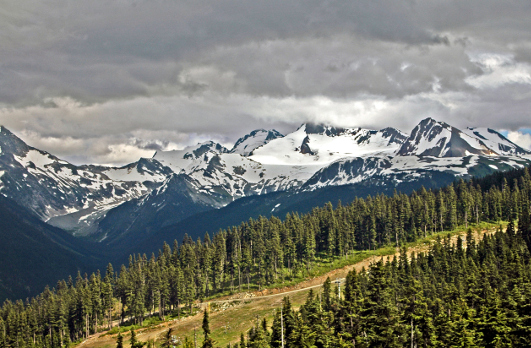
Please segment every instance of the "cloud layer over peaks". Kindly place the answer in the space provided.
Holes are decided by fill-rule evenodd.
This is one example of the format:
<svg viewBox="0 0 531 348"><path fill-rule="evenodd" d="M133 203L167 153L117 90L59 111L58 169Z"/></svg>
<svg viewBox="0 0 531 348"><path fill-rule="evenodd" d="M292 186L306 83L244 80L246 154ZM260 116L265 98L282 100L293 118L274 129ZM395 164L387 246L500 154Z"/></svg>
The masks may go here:
<svg viewBox="0 0 531 348"><path fill-rule="evenodd" d="M32 144L73 161L124 164L161 149L179 148L209 138L228 144L254 128L276 128L286 133L306 121L375 128L393 126L407 132L421 119L430 116L460 127L480 125L513 131L531 127L531 3L527 0L501 2L492 0L449 1L433 0L420 1L364 0L351 2L302 0L288 1L184 1L143 0L93 1L56 0L19 2L8 0L0 12L0 122Z"/></svg>

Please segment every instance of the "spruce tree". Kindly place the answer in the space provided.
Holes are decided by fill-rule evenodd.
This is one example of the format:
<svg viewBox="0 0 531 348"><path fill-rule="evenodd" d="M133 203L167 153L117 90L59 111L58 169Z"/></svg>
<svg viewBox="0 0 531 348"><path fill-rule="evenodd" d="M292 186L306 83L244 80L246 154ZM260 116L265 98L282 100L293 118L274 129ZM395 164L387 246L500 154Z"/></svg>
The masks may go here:
<svg viewBox="0 0 531 348"><path fill-rule="evenodd" d="M134 329L131 329L131 335L130 342L131 348L141 348L147 343L139 341L136 336Z"/></svg>
<svg viewBox="0 0 531 348"><path fill-rule="evenodd" d="M272 330L270 340L270 346L273 348L277 348L281 347L282 343L282 327L283 323L281 321L281 312L278 308L275 312L271 329Z"/></svg>
<svg viewBox="0 0 531 348"><path fill-rule="evenodd" d="M269 344L268 340L268 336L266 332L262 326L258 321L257 323L254 332L253 337L250 339L249 344L249 348L267 348L271 347Z"/></svg>
<svg viewBox="0 0 531 348"><path fill-rule="evenodd" d="M123 348L123 336L122 336L120 331L118 332L116 348Z"/></svg>
<svg viewBox="0 0 531 348"><path fill-rule="evenodd" d="M322 302L323 300L323 308L325 311L329 311L331 309L331 305L332 301L331 296L332 289L331 288L331 283L330 276L329 278L328 276L323 285Z"/></svg>
<svg viewBox="0 0 531 348"><path fill-rule="evenodd" d="M215 343L213 339L212 339L210 335L211 333L209 325L209 314L207 309L205 309L204 314L203 320L202 327L204 334L204 339L203 343L202 348L213 348Z"/></svg>

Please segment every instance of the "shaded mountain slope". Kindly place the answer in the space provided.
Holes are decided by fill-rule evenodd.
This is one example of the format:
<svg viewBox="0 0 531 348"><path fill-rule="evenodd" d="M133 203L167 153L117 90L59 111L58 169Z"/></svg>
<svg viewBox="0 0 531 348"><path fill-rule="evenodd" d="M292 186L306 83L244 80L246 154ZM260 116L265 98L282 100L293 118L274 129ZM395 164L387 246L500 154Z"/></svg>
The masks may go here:
<svg viewBox="0 0 531 348"><path fill-rule="evenodd" d="M31 296L41 292L46 285L54 286L58 280L65 279L71 274L74 278L78 270L82 273L94 271L98 267L102 266L104 257L101 248L90 248L90 243L78 239L59 229L42 222L27 210L8 198L0 196L0 302L7 298L16 299Z"/></svg>
<svg viewBox="0 0 531 348"><path fill-rule="evenodd" d="M422 179L412 182L392 182L388 185L381 184L385 177L373 178L373 181L349 185L324 187L313 191L287 192L279 192L242 198L222 208L199 213L174 224L166 226L153 233L142 244L134 247L118 261L123 263L127 262L126 256L132 253L156 253L164 242L171 244L175 240L181 243L185 234L195 240L204 236L207 231L211 235L222 229L238 225L251 218L255 219L261 216L267 217L274 216L284 219L288 213L297 213L301 214L309 212L314 208L324 206L328 201L335 205L340 201L344 204L348 204L358 197L381 194L392 195L396 192L408 194L423 187L430 188L439 188L454 182L455 177L448 173L434 172L428 174Z"/></svg>
<svg viewBox="0 0 531 348"><path fill-rule="evenodd" d="M109 211L106 216L99 224L99 231L96 235L102 244L110 247L116 254L135 245L144 245L144 240L152 238L153 233L166 226L174 224L188 217L204 211L210 211L215 203L216 197L198 190L195 181L187 175L181 174L173 174L159 187L144 197L127 202Z"/></svg>

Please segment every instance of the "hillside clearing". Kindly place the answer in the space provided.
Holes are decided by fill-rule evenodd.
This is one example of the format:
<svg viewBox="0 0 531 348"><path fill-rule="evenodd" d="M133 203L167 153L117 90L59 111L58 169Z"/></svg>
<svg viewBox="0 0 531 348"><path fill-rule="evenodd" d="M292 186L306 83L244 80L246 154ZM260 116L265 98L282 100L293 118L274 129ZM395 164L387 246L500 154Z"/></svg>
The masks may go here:
<svg viewBox="0 0 531 348"><path fill-rule="evenodd" d="M317 292L328 276L333 280L344 278L350 270L355 270L359 273L363 268L367 269L371 264L381 260L385 261L399 255L399 250L391 254L387 255L371 256L353 264L332 270L323 275L305 280L293 286L241 293L223 297L196 305L202 309L209 307L211 312L210 319L210 324L212 335L217 345L223 347L231 343L239 341L240 334L247 331L260 319L265 318L271 324L275 310L281 306L282 297L289 296L294 308L297 308L305 302L308 292L312 289ZM171 327L175 336L182 341L186 336L193 340L195 335L199 345L202 340L202 312L200 311L193 316L169 321L150 327L136 330L139 341L160 340L166 331ZM108 335L107 332L101 332L84 341L77 347L90 348L108 348L115 347L117 334ZM408 248L407 253L408 257L423 252L427 252L436 239L435 235ZM489 228L474 231L474 236L477 241L485 234L495 233L496 227ZM454 232L450 239L452 244L456 243L458 237L466 235L466 231ZM129 347L129 334L125 334L124 347Z"/></svg>

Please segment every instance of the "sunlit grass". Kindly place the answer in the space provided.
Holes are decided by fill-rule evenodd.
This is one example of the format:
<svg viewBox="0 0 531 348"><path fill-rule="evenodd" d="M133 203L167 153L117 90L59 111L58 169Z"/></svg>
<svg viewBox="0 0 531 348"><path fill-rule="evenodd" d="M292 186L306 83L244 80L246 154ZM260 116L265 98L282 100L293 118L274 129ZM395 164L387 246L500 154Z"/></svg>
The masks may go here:
<svg viewBox="0 0 531 348"><path fill-rule="evenodd" d="M284 296L280 294L273 297L255 298L248 300L239 301L225 307L215 303L210 304L211 312L211 324L212 336L218 347L225 347L230 343L238 342L241 333L245 333L260 320L265 318L270 326L272 322L275 310L281 307L281 301ZM291 275L286 269L276 282L262 286L261 290L294 286L304 281L327 274L328 272L350 266L371 258L394 255L400 250L392 245L374 250L350 251L346 257L328 257L324 254L319 254L311 264L311 268L299 267ZM186 336L194 341L194 335L199 347L203 340L203 333L201 327L202 315L195 315L201 310L195 306L190 316L188 307L181 308L181 320L177 320L177 313L167 316L167 320L175 320L173 333L182 342ZM121 331L124 335L132 329L145 333L154 332L160 339L164 332L161 326L164 322L157 315L145 319L142 326L138 325L131 325L116 327L101 336L113 335ZM426 249L438 239L442 241L446 238L466 234L467 228L459 226L454 230L434 233L414 241L400 246L408 249L419 248ZM474 224L468 226L476 233L482 231L493 231L497 229L506 227L507 222L489 223L483 222L478 225ZM295 309L305 302L309 288L301 291L288 294ZM235 293L228 291L204 298L205 303ZM115 346L108 343L94 343L84 346L103 348ZM258 290L258 284L250 284L250 292ZM247 291L247 283L241 285L243 293ZM124 336L124 342L127 347L127 340ZM237 285L234 290L239 290Z"/></svg>

